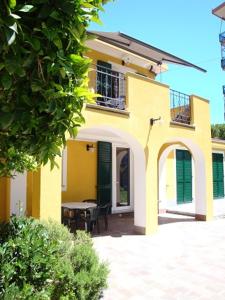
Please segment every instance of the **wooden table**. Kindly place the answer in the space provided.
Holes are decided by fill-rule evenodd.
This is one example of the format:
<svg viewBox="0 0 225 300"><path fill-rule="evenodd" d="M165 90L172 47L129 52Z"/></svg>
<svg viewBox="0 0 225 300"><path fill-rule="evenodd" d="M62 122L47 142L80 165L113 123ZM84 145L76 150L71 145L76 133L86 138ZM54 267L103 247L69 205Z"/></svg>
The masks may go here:
<svg viewBox="0 0 225 300"><path fill-rule="evenodd" d="M61 204L62 210L63 213L64 209L66 209L70 210L75 211L79 210L84 212L84 215L86 219L88 209L94 208L98 206L97 205L96 203L88 202L68 202L66 203L63 203ZM88 227L88 225L86 221L85 223L85 231L87 231Z"/></svg>

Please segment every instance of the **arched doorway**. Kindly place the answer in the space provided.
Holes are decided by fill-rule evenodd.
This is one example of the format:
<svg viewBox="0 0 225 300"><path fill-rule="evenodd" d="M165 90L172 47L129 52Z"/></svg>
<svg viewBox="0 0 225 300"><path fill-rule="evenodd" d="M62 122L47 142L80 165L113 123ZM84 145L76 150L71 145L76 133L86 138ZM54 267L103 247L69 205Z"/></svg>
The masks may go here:
<svg viewBox="0 0 225 300"><path fill-rule="evenodd" d="M158 160L158 170L159 174L158 189L158 197L159 203L166 203L165 175L166 161L171 151L176 151L176 149L182 149L186 150L191 153L193 163L192 166L192 178L193 182L192 187L192 192L193 198L192 205L186 206L178 205L169 208L172 210L179 211L185 213L191 213L195 215L198 219L204 219L206 215L206 178L204 154L198 145L191 140L190 139L177 137L178 138L172 138L165 142L161 149ZM167 209L169 207L164 207Z"/></svg>
<svg viewBox="0 0 225 300"><path fill-rule="evenodd" d="M86 128L82 128L79 132L76 138L77 141L97 142L98 141L106 142L110 142L114 149L121 147L128 149L130 154L132 157L132 165L130 171L132 176L131 185L131 190L132 195L130 195L133 200L134 221L135 229L143 233L145 229L146 225L146 187L145 164L145 157L144 150L140 143L133 136L126 132L119 129L107 126L96 126L94 127ZM112 182L114 197L116 193L115 185L117 184L115 180ZM118 151L117 162L120 162L120 156L124 151ZM116 170L112 171L116 173Z"/></svg>

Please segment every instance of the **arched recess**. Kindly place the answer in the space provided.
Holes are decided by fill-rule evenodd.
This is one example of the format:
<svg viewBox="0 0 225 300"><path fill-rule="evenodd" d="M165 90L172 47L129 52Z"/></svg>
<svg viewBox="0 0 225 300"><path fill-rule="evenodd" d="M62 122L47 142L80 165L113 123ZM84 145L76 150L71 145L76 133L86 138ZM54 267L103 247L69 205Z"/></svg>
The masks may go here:
<svg viewBox="0 0 225 300"><path fill-rule="evenodd" d="M137 140L137 139L130 134L120 129L107 126L108 125L103 125L99 126L95 126L81 129L78 134L77 137L78 140L88 140L92 139L106 141L119 141L124 142L129 145L130 151L132 151L133 157L133 188L134 210L134 224L136 228L142 231L146 226L146 185L145 162L145 157L144 150L140 143Z"/></svg>
<svg viewBox="0 0 225 300"><path fill-rule="evenodd" d="M202 151L198 145L190 139L179 137L168 139L165 143L161 148L161 149L168 145L159 155L158 160L158 173L159 171L158 183L159 187L158 192L159 198L158 196L159 202L163 200L165 196L165 191L163 187L164 176L166 159L168 155L172 150L177 148L178 145L182 145L190 151L192 155L194 163L195 181L194 185L195 211L196 216L206 216L206 174L205 169L206 171L204 155Z"/></svg>

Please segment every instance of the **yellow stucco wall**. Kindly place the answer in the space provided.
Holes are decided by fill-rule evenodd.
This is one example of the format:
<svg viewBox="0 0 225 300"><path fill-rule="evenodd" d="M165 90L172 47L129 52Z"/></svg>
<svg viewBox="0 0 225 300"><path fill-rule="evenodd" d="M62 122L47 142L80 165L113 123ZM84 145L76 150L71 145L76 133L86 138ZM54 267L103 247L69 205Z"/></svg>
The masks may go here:
<svg viewBox="0 0 225 300"><path fill-rule="evenodd" d="M166 162L166 199L169 201L176 199L176 187L175 182L176 184L175 171L175 162L174 151L171 151L168 156Z"/></svg>
<svg viewBox="0 0 225 300"><path fill-rule="evenodd" d="M33 191L33 172L27 172L27 187L26 191L27 195L26 200L26 212L27 216L32 216L32 207Z"/></svg>
<svg viewBox="0 0 225 300"><path fill-rule="evenodd" d="M66 191L62 191L62 201L65 202L81 201L85 199L96 199L96 194L97 158L97 144L92 142L85 141L79 142L81 141L68 140L67 143L67 184ZM93 144L94 148L94 152L87 151L86 146L88 144Z"/></svg>
<svg viewBox="0 0 225 300"><path fill-rule="evenodd" d="M156 231L158 223L158 163L160 156L164 149L170 145L179 143L189 148L188 144L182 143L183 139L190 141L197 147L202 154L205 162L206 186L206 195L205 199L200 199L206 203L206 219L208 220L213 217L212 186L212 149L225 149L225 144L211 142L209 104L206 100L196 96L191 96L191 107L192 119L191 126L180 125L171 123L170 106L169 87L153 80L154 74L132 65L128 66L133 68L138 72L146 75L148 78L132 73L126 73L126 88L127 114L104 110L104 108L89 106L84 107L83 112L86 122L82 129L98 126L106 126L126 132L133 136L140 144L145 154L146 162L146 200L146 225L145 232L148 234ZM87 142L82 142L69 140L67 143L67 155L68 159L67 172L67 190L61 193L61 168L50 171L49 165L45 166L38 171L33 173L32 177L28 177L28 184L32 185L32 189L28 188L27 192L29 201L27 208L28 213L35 217L46 218L52 218L56 220L60 220L61 195L62 193L62 201L78 201L88 198L96 198L96 157L97 151L93 152L86 152L86 146ZM95 51L91 51L87 54L93 59L93 63L96 63L97 59L119 63L121 64L121 61ZM2 210L0 217L4 218L7 214L9 206L6 201L6 205L1 201L0 203ZM0 196L7 198L5 191L5 185L0 181ZM150 124L150 118L157 118L161 117L160 122L156 122L152 127ZM169 156L167 162L169 169L172 168L173 158ZM167 194L172 197L175 192L171 189ZM167 178L169 184L171 179ZM94 74L92 80L95 81Z"/></svg>
<svg viewBox="0 0 225 300"><path fill-rule="evenodd" d="M9 190L10 179L5 177L1 177L0 180L0 221L4 221L8 219L9 217L10 212L9 211L10 205L9 201L10 195L10 188Z"/></svg>
<svg viewBox="0 0 225 300"><path fill-rule="evenodd" d="M218 151L225 152L225 141L221 140L222 141L219 141L215 139L213 139L212 142L212 152L214 151Z"/></svg>
<svg viewBox="0 0 225 300"><path fill-rule="evenodd" d="M185 138L190 140L200 148L206 161L206 174L207 182L206 199L203 199L206 203L207 208L206 219L212 218L212 177L211 154L210 122L209 107L208 101L196 96L191 96L192 112L192 127L179 126L175 124L171 124L170 111L169 87L150 79L129 72L126 76L127 88L128 109L129 115L123 115L113 112L98 110L88 106L84 111L84 115L86 119L86 123L84 127L88 128L93 126L104 125L110 126L129 133L137 139L144 149L146 157L146 181L147 179L146 216L147 220L146 225L146 233L150 233L155 231L158 223L157 219L158 211L158 160L160 151L169 144L168 141L178 138ZM162 121L156 123L151 127L149 122L150 118L156 118L160 116Z"/></svg>
<svg viewBox="0 0 225 300"><path fill-rule="evenodd" d="M50 163L42 167L37 172L33 172L33 176L32 180L33 184L32 193L32 203L31 208L33 217L42 219L46 220L50 219L55 220L61 222L61 158L57 158L56 161L60 168L55 167L52 171L50 167Z"/></svg>

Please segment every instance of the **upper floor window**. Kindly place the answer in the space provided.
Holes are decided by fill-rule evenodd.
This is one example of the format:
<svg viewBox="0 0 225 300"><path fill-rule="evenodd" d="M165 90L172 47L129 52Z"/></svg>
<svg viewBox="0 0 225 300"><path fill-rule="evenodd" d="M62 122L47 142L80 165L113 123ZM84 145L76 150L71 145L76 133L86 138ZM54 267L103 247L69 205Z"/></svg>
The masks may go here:
<svg viewBox="0 0 225 300"><path fill-rule="evenodd" d="M98 105L124 110L125 108L125 84L124 80L125 80L124 74L121 73L112 69L112 65L109 63L102 61L98 60L97 63L97 74L96 79L97 77L96 92L101 95L102 95L102 97L98 97L97 102Z"/></svg>

